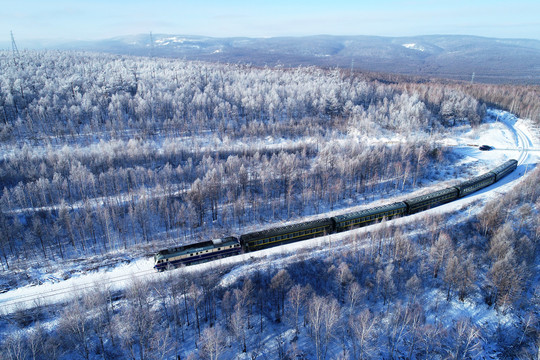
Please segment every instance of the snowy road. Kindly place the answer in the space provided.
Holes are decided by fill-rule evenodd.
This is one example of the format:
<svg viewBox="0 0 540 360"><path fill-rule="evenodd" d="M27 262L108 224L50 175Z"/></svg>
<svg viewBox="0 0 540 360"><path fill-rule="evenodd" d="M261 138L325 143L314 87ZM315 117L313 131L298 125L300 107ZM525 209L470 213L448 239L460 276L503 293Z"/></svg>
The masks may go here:
<svg viewBox="0 0 540 360"><path fill-rule="evenodd" d="M154 273L152 259L146 258L110 269L91 272L59 282L47 282L40 285L22 287L0 294L0 314L9 314L39 305L66 302L76 293L80 293L98 286L102 288L107 287L113 290L120 290L126 287L135 279L150 279L154 277L166 276L175 271L197 271L203 269L210 269L220 263L228 262L239 265L240 272L246 272L245 260L251 258L262 258L275 254L286 254L293 253L298 249L319 246L328 242L339 244L341 239L367 231L377 224L349 232L313 239L221 260L217 262L197 265L188 268L162 273ZM443 213L461 209L478 200L486 201L508 191L512 187L519 183L526 173L536 165L540 154L535 132L523 120L515 118L512 114L490 109L490 115L500 120L489 124L487 130L468 138L457 139L458 143L487 143L495 147L494 151L481 152L475 147L465 146L455 149L472 164L482 163L484 167L492 168L506 160L513 158L518 160L518 169L497 183L459 200L427 211L427 213ZM415 221L426 212L392 220L395 223L406 223ZM482 205L475 205L478 212Z"/></svg>
<svg viewBox="0 0 540 360"><path fill-rule="evenodd" d="M516 122L514 119L507 117L503 117L501 121L505 124L514 135L517 148L520 152L517 158L519 165L525 164L529 157L529 150L533 147L533 143L531 138L529 134L526 134L524 130L520 127L516 126Z"/></svg>

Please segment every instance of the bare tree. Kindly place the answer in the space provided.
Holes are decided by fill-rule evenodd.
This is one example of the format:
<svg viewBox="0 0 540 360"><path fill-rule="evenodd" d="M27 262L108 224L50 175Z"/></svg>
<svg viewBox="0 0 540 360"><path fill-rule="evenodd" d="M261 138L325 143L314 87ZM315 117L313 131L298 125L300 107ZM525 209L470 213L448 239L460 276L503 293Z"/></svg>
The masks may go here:
<svg viewBox="0 0 540 360"><path fill-rule="evenodd" d="M503 209L503 204L497 201L492 201L487 203L482 211L478 216L479 222L484 235L486 235L491 231L489 230L497 229L502 221L504 208Z"/></svg>
<svg viewBox="0 0 540 360"><path fill-rule="evenodd" d="M414 302L414 300L420 293L422 286L422 282L419 277L415 274L413 274L413 276L406 282L405 286L410 296L411 294Z"/></svg>
<svg viewBox="0 0 540 360"><path fill-rule="evenodd" d="M196 211L197 215L197 219L198 221L197 226L201 226L203 223L205 212L205 191L204 186L201 180L197 179L192 185L191 189L189 192L188 197L190 201L193 205Z"/></svg>
<svg viewBox="0 0 540 360"><path fill-rule="evenodd" d="M451 290L456 286L460 278L464 276L461 274L462 270L458 259L455 255L448 259L444 274L444 280L447 285L447 301L450 301Z"/></svg>
<svg viewBox="0 0 540 360"><path fill-rule="evenodd" d="M426 323L420 326L418 330L420 340L418 352L420 357L427 358L436 355L442 356L442 340L446 335L446 331L444 326L439 322L434 323L436 324Z"/></svg>
<svg viewBox="0 0 540 360"><path fill-rule="evenodd" d="M308 319L310 327L310 334L315 344L315 354L318 360L326 358L328 346L334 335L334 330L339 321L340 313L339 303L333 298L325 298L314 295L310 300L310 304L308 310Z"/></svg>
<svg viewBox="0 0 540 360"><path fill-rule="evenodd" d="M493 301L498 308L503 308L517 299L521 294L523 290L523 278L522 274L523 270L516 262L513 256L513 252L494 263L491 267L487 275L488 280L493 290Z"/></svg>
<svg viewBox="0 0 540 360"><path fill-rule="evenodd" d="M354 277L348 266L346 262L341 262L338 267L335 274L338 287L338 299L342 302L344 302L345 289L350 282L354 280Z"/></svg>
<svg viewBox="0 0 540 360"><path fill-rule="evenodd" d="M471 323L469 319L462 318L458 320L453 328L453 347L449 349L449 356L453 359L465 359L477 357L481 355L480 350L481 352L480 332L478 328Z"/></svg>
<svg viewBox="0 0 540 360"><path fill-rule="evenodd" d="M290 305L287 309L289 310L290 316L289 318L291 319L294 325L296 334L299 335L299 328L298 323L299 317L299 313L302 308L303 307L308 294L307 289L298 284L296 284L291 288L287 294L287 298Z"/></svg>
<svg viewBox="0 0 540 360"><path fill-rule="evenodd" d="M511 223L509 221L496 230L490 241L489 248L489 256L495 261L503 259L509 252L513 250L513 246L516 239L515 232Z"/></svg>
<svg viewBox="0 0 540 360"><path fill-rule="evenodd" d="M524 343L525 339L530 338L530 343L534 342L535 329L538 325L539 320L537 315L531 311L526 314L520 318L521 334L519 340L520 345Z"/></svg>
<svg viewBox="0 0 540 360"><path fill-rule="evenodd" d="M193 283L192 283L190 287L189 288L189 297L191 301L193 309L194 309L196 320L197 329L199 337L200 337L201 333L200 331L199 306L203 299L202 300L202 295L203 291L202 291L201 287Z"/></svg>
<svg viewBox="0 0 540 360"><path fill-rule="evenodd" d="M222 354L225 349L226 344L225 339L225 333L220 325L214 325L216 326L205 328L199 341L199 345L201 357L205 359L214 360L218 360L220 355Z"/></svg>
<svg viewBox="0 0 540 360"><path fill-rule="evenodd" d="M378 270L376 276L377 288L383 299L383 303L385 306L388 300L389 302L390 297L396 293L396 287L393 279L394 275L394 265L390 263L386 267L384 271L382 269Z"/></svg>
<svg viewBox="0 0 540 360"><path fill-rule="evenodd" d="M235 304L235 309L230 318L229 325L232 332L238 342L241 346L242 352L247 352L246 335L247 319L247 315L245 307L240 303Z"/></svg>
<svg viewBox="0 0 540 360"><path fill-rule="evenodd" d="M32 359L37 359L52 355L46 353L46 343L48 335L47 332L39 321L28 331L27 338L27 343L30 354Z"/></svg>
<svg viewBox="0 0 540 360"><path fill-rule="evenodd" d="M155 326L158 321L156 314L152 311L149 296L150 290L149 283L134 278L131 285L127 291L127 303L121 314L115 318L117 331L119 333L122 347L130 353L134 359L137 353L140 360L147 359L151 353L151 349L152 336L155 330Z"/></svg>
<svg viewBox="0 0 540 360"><path fill-rule="evenodd" d="M523 235L523 236L517 239L514 245L515 250L517 258L525 260L527 264L532 264L536 258L535 253L536 255L536 245L531 241L527 235Z"/></svg>
<svg viewBox="0 0 540 360"><path fill-rule="evenodd" d="M274 295L276 307L276 321L280 322L284 312L285 296L288 290L291 285L291 278L286 270L282 269L272 278L270 286L274 292Z"/></svg>
<svg viewBox="0 0 540 360"><path fill-rule="evenodd" d="M452 241L449 235L445 233L441 233L438 239L432 247L431 247L429 255L430 257L433 269L433 277L437 278L440 269L444 262L450 255L453 251L454 246Z"/></svg>
<svg viewBox="0 0 540 360"><path fill-rule="evenodd" d="M25 340L24 336L23 331L20 330L8 335L2 342L2 346L0 349L0 353L5 359L14 360L24 360L28 358L28 353L25 344Z"/></svg>
<svg viewBox="0 0 540 360"><path fill-rule="evenodd" d="M90 317L91 327L92 330L99 340L100 351L104 354L106 352L105 345L106 340L108 339L113 347L115 344L113 324L114 313L110 289L99 284L97 284L94 289L84 294L83 299L85 308L89 309L93 309L93 316Z"/></svg>
<svg viewBox="0 0 540 360"><path fill-rule="evenodd" d="M177 341L171 337L170 330L169 328L160 328L158 327L151 336L150 341L150 349L152 350L147 353L149 359L160 360L170 359L171 356L174 352L174 344L171 343Z"/></svg>
<svg viewBox="0 0 540 360"><path fill-rule="evenodd" d="M225 321L228 323L230 320L231 315L234 310L234 305L233 296L230 290L226 290L223 295L221 302L221 306L222 312L225 316Z"/></svg>
<svg viewBox="0 0 540 360"><path fill-rule="evenodd" d="M405 306L398 302L394 307L388 323L386 326L386 334L388 338L388 349L390 358L394 358L396 352L404 341L408 334L408 330L409 314L408 312L409 308Z"/></svg>
<svg viewBox="0 0 540 360"><path fill-rule="evenodd" d="M357 303L361 302L362 299L366 292L364 289L362 289L358 282L354 281L348 286L347 291L347 301L349 304L349 315L352 315Z"/></svg>
<svg viewBox="0 0 540 360"><path fill-rule="evenodd" d="M86 311L77 299L73 299L64 309L60 318L59 326L59 330L66 342L72 349L82 357L87 360L90 358L91 344L91 327L87 316Z"/></svg>
<svg viewBox="0 0 540 360"><path fill-rule="evenodd" d="M477 271L474 262L474 256L469 256L466 260L462 262L461 266L461 270L459 273L460 276L457 279L457 286L458 296L459 300L463 302L465 298L476 286L475 284Z"/></svg>
<svg viewBox="0 0 540 360"><path fill-rule="evenodd" d="M362 359L360 360L371 358L374 356L376 348L375 344L375 340L377 325L379 319L371 313L370 309L365 309L359 314L350 316L348 325L351 333L353 349L353 354L355 359Z"/></svg>
<svg viewBox="0 0 540 360"><path fill-rule="evenodd" d="M252 280L248 278L244 282L242 289L239 293L236 290L234 293L237 300L237 304L241 302L246 310L247 318L247 327L251 329L251 324L250 320L252 311L252 306L254 302L254 296L255 288Z"/></svg>

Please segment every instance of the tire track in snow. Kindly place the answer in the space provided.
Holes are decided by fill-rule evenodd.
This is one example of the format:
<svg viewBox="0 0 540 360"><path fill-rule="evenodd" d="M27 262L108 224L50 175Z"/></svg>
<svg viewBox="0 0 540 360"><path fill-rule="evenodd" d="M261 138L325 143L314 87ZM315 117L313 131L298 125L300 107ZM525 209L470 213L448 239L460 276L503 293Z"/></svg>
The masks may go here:
<svg viewBox="0 0 540 360"><path fill-rule="evenodd" d="M529 150L533 145L532 141L528 135L521 129L517 125L517 118L515 121L507 119L501 119L501 122L511 131L514 136L516 143L517 148L521 150L518 157L518 165L523 165L529 156Z"/></svg>

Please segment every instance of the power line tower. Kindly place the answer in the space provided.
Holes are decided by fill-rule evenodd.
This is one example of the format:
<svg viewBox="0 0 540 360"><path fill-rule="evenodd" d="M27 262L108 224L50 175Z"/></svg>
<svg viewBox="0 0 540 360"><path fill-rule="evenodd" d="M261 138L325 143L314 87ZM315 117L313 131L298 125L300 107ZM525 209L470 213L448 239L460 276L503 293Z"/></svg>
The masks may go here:
<svg viewBox="0 0 540 360"><path fill-rule="evenodd" d="M13 61L16 66L19 66L20 60L20 54L15 41L14 36L12 31L10 31L11 38L12 44ZM21 62L21 66L22 68L22 64Z"/></svg>
<svg viewBox="0 0 540 360"><path fill-rule="evenodd" d="M154 44L152 32L150 32L150 58L153 58L154 56Z"/></svg>

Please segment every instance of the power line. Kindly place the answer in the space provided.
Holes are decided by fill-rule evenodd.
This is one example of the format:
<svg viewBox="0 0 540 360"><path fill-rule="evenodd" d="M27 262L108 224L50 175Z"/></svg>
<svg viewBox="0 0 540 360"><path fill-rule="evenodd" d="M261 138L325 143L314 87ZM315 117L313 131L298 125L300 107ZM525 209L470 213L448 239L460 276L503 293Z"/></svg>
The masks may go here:
<svg viewBox="0 0 540 360"><path fill-rule="evenodd" d="M22 68L22 64L20 61L20 54L15 41L14 36L12 31L10 31L11 38L12 44L13 61L16 66L19 66L19 62L21 66Z"/></svg>
<svg viewBox="0 0 540 360"><path fill-rule="evenodd" d="M150 58L153 58L154 56L154 44L152 32L150 32Z"/></svg>

